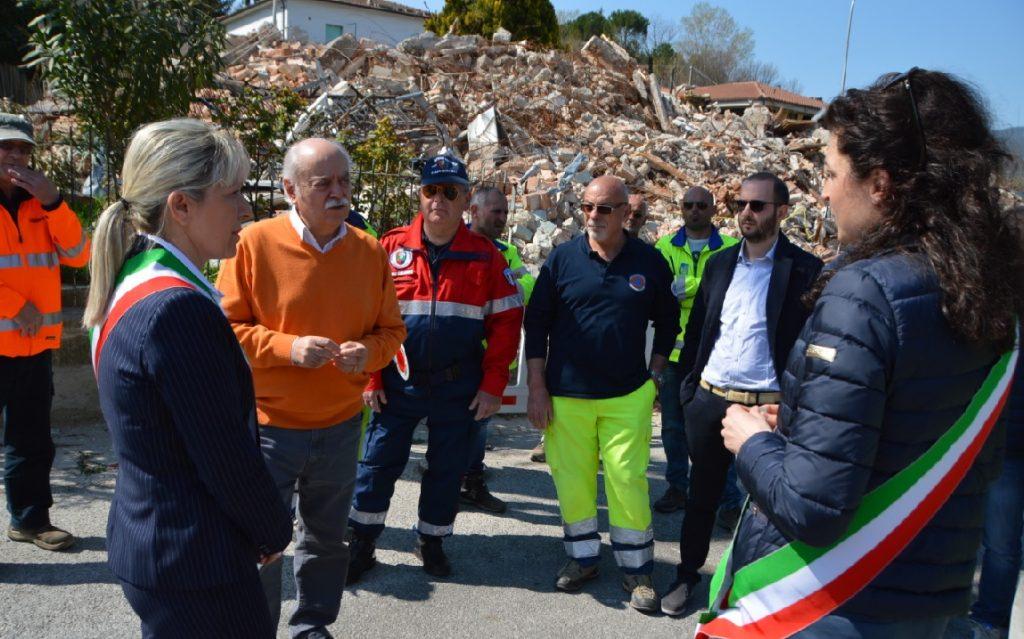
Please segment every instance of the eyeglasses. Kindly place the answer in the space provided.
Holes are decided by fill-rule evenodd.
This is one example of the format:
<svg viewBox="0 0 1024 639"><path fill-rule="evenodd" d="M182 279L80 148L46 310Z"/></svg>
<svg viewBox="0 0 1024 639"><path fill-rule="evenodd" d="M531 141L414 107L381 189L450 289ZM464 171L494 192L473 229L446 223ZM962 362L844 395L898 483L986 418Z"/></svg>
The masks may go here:
<svg viewBox="0 0 1024 639"><path fill-rule="evenodd" d="M682 205L685 210L692 210L695 206L697 210L705 211L708 207L708 203L703 201L697 201L695 202L691 201L689 202L683 202Z"/></svg>
<svg viewBox="0 0 1024 639"><path fill-rule="evenodd" d="M914 67L906 72L898 75L883 87L883 90L887 90L897 85L902 84L907 94L911 108L912 116L919 146L919 159L918 164L919 168L923 168L927 160L927 153L926 144L923 126L911 83L912 75L921 69Z"/></svg>
<svg viewBox="0 0 1024 639"><path fill-rule="evenodd" d="M423 196L430 199L434 197L441 192L448 201L454 201L462 194L458 187L448 184L430 184L421 186L421 192Z"/></svg>
<svg viewBox="0 0 1024 639"><path fill-rule="evenodd" d="M585 213L591 213L596 209L599 214L606 215L611 214L613 211L626 204L626 202L622 202L615 204L602 204L600 205L588 202L583 202L581 205L581 210Z"/></svg>
<svg viewBox="0 0 1024 639"><path fill-rule="evenodd" d="M744 210L749 206L752 211L756 213L762 212L767 205L776 205L778 203L758 200L752 200L736 199L734 202L734 207L736 212L740 212Z"/></svg>

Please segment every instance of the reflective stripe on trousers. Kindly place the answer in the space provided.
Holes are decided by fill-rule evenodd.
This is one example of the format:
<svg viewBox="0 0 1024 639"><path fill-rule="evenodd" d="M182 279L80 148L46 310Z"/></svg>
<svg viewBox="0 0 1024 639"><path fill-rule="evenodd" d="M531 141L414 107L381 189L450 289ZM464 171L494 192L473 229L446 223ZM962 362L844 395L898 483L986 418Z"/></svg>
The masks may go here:
<svg viewBox="0 0 1024 639"><path fill-rule="evenodd" d="M386 522L387 511L375 513L369 513L357 510L353 507L350 512L349 519L364 525L382 525Z"/></svg>

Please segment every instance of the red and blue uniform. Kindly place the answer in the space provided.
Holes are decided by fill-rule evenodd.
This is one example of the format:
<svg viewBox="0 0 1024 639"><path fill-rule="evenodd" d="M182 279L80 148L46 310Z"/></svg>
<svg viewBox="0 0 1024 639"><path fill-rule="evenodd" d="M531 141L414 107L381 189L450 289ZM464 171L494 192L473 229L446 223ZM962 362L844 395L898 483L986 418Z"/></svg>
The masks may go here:
<svg viewBox="0 0 1024 639"><path fill-rule="evenodd" d="M431 536L450 536L457 507L460 480L477 427L469 407L478 390L500 397L508 381L509 367L517 352L523 313L522 302L513 274L492 242L460 225L449 246L430 249L424 241L422 215L417 215L411 225L390 231L380 241L388 256L399 304L408 333L404 346L409 366L408 379L404 379L393 364L371 378L366 390L385 390L386 400L380 413L375 413L368 428L363 460L358 469L351 521L357 536L374 538L382 532L394 485L407 463L414 427L425 417L428 425L428 469L423 478L419 507L419 533Z"/></svg>

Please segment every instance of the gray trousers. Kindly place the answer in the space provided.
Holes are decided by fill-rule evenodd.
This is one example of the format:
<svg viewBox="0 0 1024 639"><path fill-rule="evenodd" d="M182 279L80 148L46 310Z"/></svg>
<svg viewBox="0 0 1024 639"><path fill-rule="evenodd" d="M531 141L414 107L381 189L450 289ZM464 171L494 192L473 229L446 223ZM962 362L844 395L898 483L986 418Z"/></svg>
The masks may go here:
<svg viewBox="0 0 1024 639"><path fill-rule="evenodd" d="M293 562L297 604L289 622L290 636L297 639L311 630L324 629L337 619L350 557L348 545L344 542L354 485L362 413L332 427L310 430L300 430L266 426L260 428L262 452L269 471L279 490L283 502L290 507L297 492L296 518L298 523ZM283 562L279 560L259 569L275 629L280 617Z"/></svg>

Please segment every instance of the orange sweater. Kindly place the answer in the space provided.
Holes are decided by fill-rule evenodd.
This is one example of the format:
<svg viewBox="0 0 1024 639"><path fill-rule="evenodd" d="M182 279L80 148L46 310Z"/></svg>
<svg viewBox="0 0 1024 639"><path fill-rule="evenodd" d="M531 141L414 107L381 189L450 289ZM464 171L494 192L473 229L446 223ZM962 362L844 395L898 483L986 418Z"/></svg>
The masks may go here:
<svg viewBox="0 0 1024 639"><path fill-rule="evenodd" d="M361 394L371 372L387 366L407 334L397 303L386 254L374 238L348 225L345 237L325 254L301 241L286 214L251 225L242 231L236 257L222 261L216 287L224 294L222 305L253 369L259 423L289 428L312 429L332 426L357 414L361 408ZM298 337L309 335L328 337L338 343L357 340L369 349L365 373L345 374L330 363L318 369L300 368L291 363L291 346Z"/></svg>

